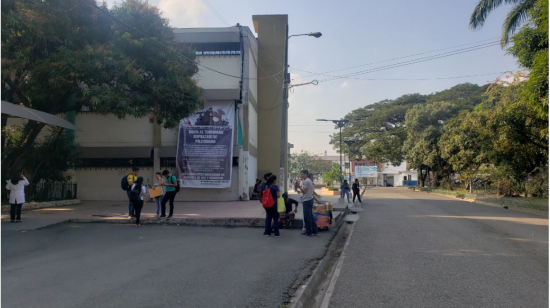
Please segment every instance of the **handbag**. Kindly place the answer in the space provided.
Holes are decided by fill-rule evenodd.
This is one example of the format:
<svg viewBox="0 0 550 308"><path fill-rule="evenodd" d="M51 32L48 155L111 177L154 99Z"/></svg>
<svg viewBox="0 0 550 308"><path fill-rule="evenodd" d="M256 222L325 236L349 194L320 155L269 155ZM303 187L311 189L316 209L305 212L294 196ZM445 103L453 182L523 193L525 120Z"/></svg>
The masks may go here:
<svg viewBox="0 0 550 308"><path fill-rule="evenodd" d="M277 198L277 209L279 213L284 212L286 212L286 208L284 200L282 197L278 197L280 198Z"/></svg>

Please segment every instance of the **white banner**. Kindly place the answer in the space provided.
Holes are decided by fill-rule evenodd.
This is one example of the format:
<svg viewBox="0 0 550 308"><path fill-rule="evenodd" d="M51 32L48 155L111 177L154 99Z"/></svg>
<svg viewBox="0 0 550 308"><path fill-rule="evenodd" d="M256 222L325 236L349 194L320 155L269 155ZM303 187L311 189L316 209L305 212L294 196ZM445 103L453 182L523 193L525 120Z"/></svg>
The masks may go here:
<svg viewBox="0 0 550 308"><path fill-rule="evenodd" d="M235 106L233 101L228 102L217 102L213 104L207 103L204 109L180 121L176 161L178 176L181 180L182 187L205 188L224 188L231 187L232 158L235 115Z"/></svg>
<svg viewBox="0 0 550 308"><path fill-rule="evenodd" d="M378 167L376 166L356 166L355 169L355 176L356 178L369 177L377 177L378 169Z"/></svg>

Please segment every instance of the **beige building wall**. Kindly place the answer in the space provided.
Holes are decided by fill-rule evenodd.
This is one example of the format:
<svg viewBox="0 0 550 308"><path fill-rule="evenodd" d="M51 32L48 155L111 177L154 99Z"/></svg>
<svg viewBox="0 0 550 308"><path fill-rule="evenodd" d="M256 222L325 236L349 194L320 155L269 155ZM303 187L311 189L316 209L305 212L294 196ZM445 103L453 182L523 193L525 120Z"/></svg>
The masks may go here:
<svg viewBox="0 0 550 308"><path fill-rule="evenodd" d="M283 73L285 58L286 30L288 22L288 15L255 15L253 18L255 30L258 35L258 43L259 47L258 54L258 78L270 76L279 72L274 78L258 79L258 95L257 99L258 105L258 174L263 174L270 171L278 176L280 167L280 153L283 99Z"/></svg>
<svg viewBox="0 0 550 308"><path fill-rule="evenodd" d="M240 78L236 78L223 75L210 70L205 69L199 66L199 72L192 78L197 80L197 85L204 89L239 89ZM230 75L237 76L241 75L241 62L240 56L232 56L226 55L221 57L211 56L197 56L197 62L207 67L213 68L219 71Z"/></svg>

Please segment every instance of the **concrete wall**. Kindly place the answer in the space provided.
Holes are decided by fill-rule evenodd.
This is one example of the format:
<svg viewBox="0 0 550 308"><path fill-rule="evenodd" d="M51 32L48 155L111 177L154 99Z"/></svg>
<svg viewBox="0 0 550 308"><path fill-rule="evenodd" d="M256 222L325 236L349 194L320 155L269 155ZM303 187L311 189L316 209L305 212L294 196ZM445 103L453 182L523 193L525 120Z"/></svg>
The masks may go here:
<svg viewBox="0 0 550 308"><path fill-rule="evenodd" d="M76 115L75 125L84 131L75 133L75 143L81 147L118 147L141 146L153 146L153 124L149 122L149 118L145 117L141 118L137 118L129 116L124 120L119 120L115 115L109 115L105 116L93 113L80 113Z"/></svg>
<svg viewBox="0 0 550 308"><path fill-rule="evenodd" d="M275 174L279 174L280 163L282 114L283 109L283 74L282 70L284 65L285 59L286 29L288 21L288 15L262 15L253 17L258 38L259 51L258 52L258 78L270 76L279 72L281 73L272 78L262 79L258 80L258 145L258 170L262 173L269 171Z"/></svg>
<svg viewBox="0 0 550 308"><path fill-rule="evenodd" d="M236 78L223 75L210 70L205 69L199 65L199 72L193 77L197 82L198 86L205 89L238 89L239 87L240 78ZM197 62L207 67L213 68L219 71L230 75L237 76L241 75L241 55L226 55L222 56L197 56Z"/></svg>
<svg viewBox="0 0 550 308"><path fill-rule="evenodd" d="M121 168L117 169L107 168L92 168L84 169L78 168L67 173L74 175L74 179L78 184L78 190L77 195L80 200L107 201L127 201L127 194L120 188L120 182L123 176L127 175L132 171L129 169ZM235 201L239 200L238 187L238 169L234 167L232 170L232 184L231 188L221 189L210 189L182 188L176 197L175 201ZM140 170L139 176L144 177L144 184L148 185L154 183L154 173L157 171L150 167L145 167ZM175 172L175 168L167 168L171 172ZM208 198L205 198L205 194L208 194Z"/></svg>

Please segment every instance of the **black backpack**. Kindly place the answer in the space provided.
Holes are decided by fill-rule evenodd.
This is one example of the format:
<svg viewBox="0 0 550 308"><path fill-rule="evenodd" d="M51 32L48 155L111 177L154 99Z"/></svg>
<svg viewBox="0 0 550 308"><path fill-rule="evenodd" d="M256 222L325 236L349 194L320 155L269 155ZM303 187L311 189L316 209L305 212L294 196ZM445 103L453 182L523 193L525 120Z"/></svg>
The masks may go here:
<svg viewBox="0 0 550 308"><path fill-rule="evenodd" d="M129 184L127 178L130 174L129 174L125 176L121 179L121 186L122 190L127 191L130 189Z"/></svg>
<svg viewBox="0 0 550 308"><path fill-rule="evenodd" d="M172 183L170 184L174 184L172 177L176 178L176 182L174 182L178 185L176 186L175 187L175 191L177 194L180 190L180 184L177 178L173 175L171 175L171 181Z"/></svg>
<svg viewBox="0 0 550 308"><path fill-rule="evenodd" d="M130 191L130 201L133 203L139 202L140 200L139 195L140 197L141 189L141 184L138 188L138 185L135 185L134 189Z"/></svg>

